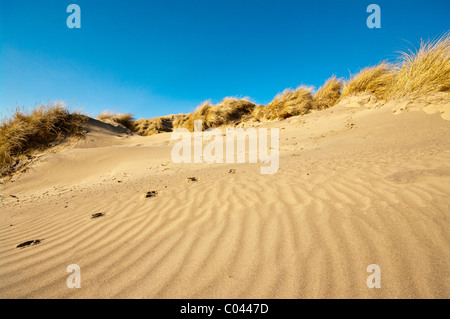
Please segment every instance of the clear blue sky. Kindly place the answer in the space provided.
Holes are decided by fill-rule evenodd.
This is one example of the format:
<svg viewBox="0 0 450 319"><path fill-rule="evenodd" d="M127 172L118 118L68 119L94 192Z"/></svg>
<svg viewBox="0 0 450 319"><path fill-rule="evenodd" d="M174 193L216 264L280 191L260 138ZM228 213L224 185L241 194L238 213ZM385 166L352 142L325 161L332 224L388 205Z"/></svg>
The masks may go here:
<svg viewBox="0 0 450 319"><path fill-rule="evenodd" d="M373 65L384 59L393 59L396 51L405 50L419 43L420 38L433 38L449 29L450 0L415 1L411 0L330 0L326 1L242 0L137 0L133 1L95 0L0 0L0 37L1 53L0 76L0 112L5 115L16 106L32 107L39 102L63 100L91 115L95 115L106 109L119 112L132 112L138 118L192 111L202 100L211 99L216 102L227 96L250 96L256 103L267 104L279 92L286 88L307 84L318 88L329 76L347 77L364 66ZM66 8L71 2L81 6L81 29L68 29ZM373 2L381 7L381 29L368 29L366 8Z"/></svg>

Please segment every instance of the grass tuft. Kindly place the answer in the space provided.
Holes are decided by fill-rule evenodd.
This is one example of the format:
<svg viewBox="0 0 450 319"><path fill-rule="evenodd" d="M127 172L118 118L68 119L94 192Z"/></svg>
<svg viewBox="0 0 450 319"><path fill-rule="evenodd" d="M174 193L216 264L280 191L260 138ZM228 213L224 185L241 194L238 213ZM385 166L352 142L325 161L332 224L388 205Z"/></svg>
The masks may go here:
<svg viewBox="0 0 450 319"><path fill-rule="evenodd" d="M421 41L420 48L416 51L403 52L399 62L395 69L396 74L395 79L388 89L387 94L390 99L408 96L413 98L435 92L450 92L450 32L446 32L443 36L427 42Z"/></svg>
<svg viewBox="0 0 450 319"><path fill-rule="evenodd" d="M256 105L245 98L241 99L230 97L226 97L219 103L215 105L212 105L210 100L203 102L194 112L174 123L174 127L183 127L193 131L194 129L194 120L202 120L202 129L205 130L209 128L218 127L224 125L231 125L239 123L244 117L252 112L255 106Z"/></svg>
<svg viewBox="0 0 450 319"><path fill-rule="evenodd" d="M395 72L392 65L386 62L382 62L375 66L365 68L349 80L343 87L341 98L356 95L363 93L372 93L378 98L383 100L387 98L387 91L389 87L393 83L395 76Z"/></svg>
<svg viewBox="0 0 450 319"><path fill-rule="evenodd" d="M338 79L334 76L330 77L322 87L315 93L314 98L314 108L318 110L323 110L330 107L335 105L339 101L343 85L342 81Z"/></svg>
<svg viewBox="0 0 450 319"><path fill-rule="evenodd" d="M303 115L307 113L314 108L312 91L312 87L301 86L296 89L287 89L280 93L266 106L260 106L256 107L253 113L253 117L259 120L267 120L284 119L292 116Z"/></svg>
<svg viewBox="0 0 450 319"><path fill-rule="evenodd" d="M134 122L133 131L138 134L143 136L147 136L159 133L166 132L171 132L175 124L187 116L183 114L179 114L177 115L170 115L161 117L157 117L150 119L141 119Z"/></svg>
<svg viewBox="0 0 450 319"><path fill-rule="evenodd" d="M86 117L76 113L71 113L60 103L53 104L41 105L28 112L18 108L9 119L2 119L0 129L0 175L5 176L13 173L22 158L36 151L41 151L49 147L51 143L76 134L82 134L81 124L85 121Z"/></svg>

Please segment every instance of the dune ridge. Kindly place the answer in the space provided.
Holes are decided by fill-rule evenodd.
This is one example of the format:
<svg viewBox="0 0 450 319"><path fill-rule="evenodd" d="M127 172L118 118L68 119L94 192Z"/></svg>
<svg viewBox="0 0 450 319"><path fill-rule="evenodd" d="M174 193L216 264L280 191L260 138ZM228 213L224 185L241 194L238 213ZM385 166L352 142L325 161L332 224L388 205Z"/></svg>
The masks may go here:
<svg viewBox="0 0 450 319"><path fill-rule="evenodd" d="M280 171L273 175L260 175L258 164L174 164L170 158L170 132L145 137L115 132L93 122L85 138L59 153L43 153L29 169L1 186L0 292L3 298L449 298L449 253L450 125L438 112L414 112L411 108L396 112L399 104L376 104L371 97L345 99L330 109L269 123L254 123L255 127L280 128ZM77 263L81 268L81 289L68 289L66 266ZM381 269L381 289L368 289L366 266L377 263ZM22 248L15 247L21 242L40 239L40 244ZM148 191L157 191L157 197L145 198ZM91 219L94 213L104 213L101 217ZM197 181L188 183L187 178L195 176Z"/></svg>

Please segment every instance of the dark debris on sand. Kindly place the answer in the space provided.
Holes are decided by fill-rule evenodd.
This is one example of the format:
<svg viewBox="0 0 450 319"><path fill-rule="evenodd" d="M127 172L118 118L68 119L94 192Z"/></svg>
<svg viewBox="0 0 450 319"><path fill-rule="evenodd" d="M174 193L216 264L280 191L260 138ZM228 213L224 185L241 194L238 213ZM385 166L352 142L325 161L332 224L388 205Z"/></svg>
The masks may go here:
<svg viewBox="0 0 450 319"><path fill-rule="evenodd" d="M158 192L156 191L151 191L147 192L147 193L145 197L148 198L156 197L158 194Z"/></svg>
<svg viewBox="0 0 450 319"><path fill-rule="evenodd" d="M100 217L104 216L104 213L94 213L96 214L92 214L91 219L99 218Z"/></svg>
<svg viewBox="0 0 450 319"><path fill-rule="evenodd" d="M34 240L32 240L24 242L16 246L16 248L24 248L28 246L33 246L41 243L42 240L38 239Z"/></svg>

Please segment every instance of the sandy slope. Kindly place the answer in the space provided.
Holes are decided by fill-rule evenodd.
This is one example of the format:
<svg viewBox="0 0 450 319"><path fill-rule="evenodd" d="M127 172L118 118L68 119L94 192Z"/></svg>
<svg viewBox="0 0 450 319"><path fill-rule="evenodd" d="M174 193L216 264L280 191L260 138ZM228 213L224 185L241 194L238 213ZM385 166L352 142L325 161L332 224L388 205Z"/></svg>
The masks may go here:
<svg viewBox="0 0 450 319"><path fill-rule="evenodd" d="M148 137L130 136L90 122L91 133L70 150L44 154L23 174L1 187L0 292L2 298L28 297L73 298L122 297L143 298L376 298L449 298L450 241L449 234L450 188L450 122L443 119L445 113L397 112L392 107L372 108L371 104L344 103L327 110L264 125L280 128L280 169L276 175L260 175L260 164L173 164L170 153L173 144L168 133ZM66 266L77 263L81 268L82 289L68 289ZM381 268L381 289L369 289L366 285L368 264L378 264ZM17 244L35 239L43 240L39 245L16 249ZM157 197L145 199L145 194L153 189L159 192ZM91 219L91 214L103 212L103 217ZM197 176L198 182L187 182L187 177Z"/></svg>

